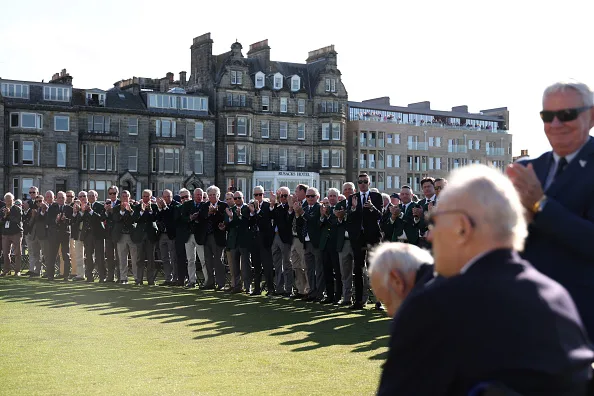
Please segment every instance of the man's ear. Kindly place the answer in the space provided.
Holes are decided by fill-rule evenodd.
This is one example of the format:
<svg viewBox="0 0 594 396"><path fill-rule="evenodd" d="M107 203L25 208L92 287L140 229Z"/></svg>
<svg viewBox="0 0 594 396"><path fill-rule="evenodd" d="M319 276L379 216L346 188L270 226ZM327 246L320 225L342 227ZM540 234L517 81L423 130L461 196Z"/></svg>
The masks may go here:
<svg viewBox="0 0 594 396"><path fill-rule="evenodd" d="M388 277L388 284L389 288L395 292L401 299L405 297L407 287L406 282L401 272L393 268L389 273Z"/></svg>

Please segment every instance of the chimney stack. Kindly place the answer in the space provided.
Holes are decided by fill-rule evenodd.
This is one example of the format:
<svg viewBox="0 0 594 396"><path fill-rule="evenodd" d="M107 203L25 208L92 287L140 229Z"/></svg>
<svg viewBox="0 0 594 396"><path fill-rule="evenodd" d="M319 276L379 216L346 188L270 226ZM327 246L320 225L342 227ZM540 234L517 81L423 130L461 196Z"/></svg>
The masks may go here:
<svg viewBox="0 0 594 396"><path fill-rule="evenodd" d="M174 74L172 72L168 72L167 74L166 72L166 77L171 84L174 80Z"/></svg>
<svg viewBox="0 0 594 396"><path fill-rule="evenodd" d="M72 85L72 82L73 78L67 73L66 69L62 69L60 73L54 73L51 80L50 79L49 83L57 84Z"/></svg>
<svg viewBox="0 0 594 396"><path fill-rule="evenodd" d="M186 71L182 71L179 73L180 79L180 84L183 86L187 85L186 84L186 79L187 73Z"/></svg>
<svg viewBox="0 0 594 396"><path fill-rule="evenodd" d="M268 38L259 42L250 45L247 55L248 59L259 59L261 62L261 67L265 70L267 69L270 62L270 48L268 44Z"/></svg>

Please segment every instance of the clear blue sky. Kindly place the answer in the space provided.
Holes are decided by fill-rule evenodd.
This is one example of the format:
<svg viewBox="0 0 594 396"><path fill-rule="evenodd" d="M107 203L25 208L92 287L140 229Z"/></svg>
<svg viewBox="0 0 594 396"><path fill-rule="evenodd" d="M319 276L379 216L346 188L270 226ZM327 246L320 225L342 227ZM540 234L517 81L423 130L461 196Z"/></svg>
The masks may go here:
<svg viewBox="0 0 594 396"><path fill-rule="evenodd" d="M269 38L272 60L304 62L309 51L334 43L338 56L338 64L351 100L357 101L382 96L389 96L393 105L429 100L433 109L447 110L454 106L467 104L472 113L488 108L507 106L511 113L510 127L514 137L514 154L527 147L534 156L550 149L538 115L543 89L552 82L573 78L594 86L591 16L594 6L592 0L581 0L524 2L503 0L498 2L450 1L401 2L387 1L345 2L302 1L295 3L254 3L232 0L224 2L189 1L68 1L24 0L4 3L1 7L3 18L0 27L0 78L40 81L65 68L74 78L75 87L108 89L116 81L133 76L162 77L168 72L190 71L190 46L194 37L211 31L215 53L225 52L236 39L243 44L245 55L251 43Z"/></svg>

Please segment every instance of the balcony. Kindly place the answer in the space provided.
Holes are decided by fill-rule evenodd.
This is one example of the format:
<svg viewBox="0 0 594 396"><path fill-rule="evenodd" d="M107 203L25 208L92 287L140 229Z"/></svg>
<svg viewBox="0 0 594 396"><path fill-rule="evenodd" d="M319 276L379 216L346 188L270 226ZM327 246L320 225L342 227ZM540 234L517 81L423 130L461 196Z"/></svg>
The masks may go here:
<svg viewBox="0 0 594 396"><path fill-rule="evenodd" d="M488 128L484 128L471 126L453 125L445 124L437 122L404 122L400 120L394 119L388 119L387 117L373 116L362 116L360 117L356 116L348 121L366 121L388 123L403 125L416 126L427 128L427 127L434 128L440 128L456 130L473 131L481 131L493 133L508 134L509 130L500 129L494 130Z"/></svg>
<svg viewBox="0 0 594 396"><path fill-rule="evenodd" d="M338 109L332 108L329 107L331 106L323 106L322 104L318 104L318 113L325 114L333 114L343 116L345 115L345 113L341 105Z"/></svg>
<svg viewBox="0 0 594 396"><path fill-rule="evenodd" d="M307 164L303 167L294 165L280 165L274 162L268 162L266 165L258 161L254 161L252 164L254 171L275 171L298 172L319 172L321 167L320 168L320 163L313 163Z"/></svg>
<svg viewBox="0 0 594 396"><path fill-rule="evenodd" d="M428 149L428 144L424 142L408 142L407 145L408 150L423 151L427 151Z"/></svg>
<svg viewBox="0 0 594 396"><path fill-rule="evenodd" d="M448 146L448 152L451 153L467 153L468 150L466 145L450 145L452 146Z"/></svg>
<svg viewBox="0 0 594 396"><path fill-rule="evenodd" d="M90 130L84 129L79 131L79 136L81 140L89 140L112 141L119 141L119 130L115 129Z"/></svg>
<svg viewBox="0 0 594 396"><path fill-rule="evenodd" d="M486 148L486 155L489 156L503 156L505 155L505 151L504 148Z"/></svg>
<svg viewBox="0 0 594 396"><path fill-rule="evenodd" d="M105 100L103 99L91 98L87 98L86 100L86 104L87 106L96 107L105 107Z"/></svg>
<svg viewBox="0 0 594 396"><path fill-rule="evenodd" d="M238 110L247 109L251 110L252 108L252 98L248 98L244 100L233 100L232 102L228 102L226 99L223 106L225 110L232 110L236 109Z"/></svg>

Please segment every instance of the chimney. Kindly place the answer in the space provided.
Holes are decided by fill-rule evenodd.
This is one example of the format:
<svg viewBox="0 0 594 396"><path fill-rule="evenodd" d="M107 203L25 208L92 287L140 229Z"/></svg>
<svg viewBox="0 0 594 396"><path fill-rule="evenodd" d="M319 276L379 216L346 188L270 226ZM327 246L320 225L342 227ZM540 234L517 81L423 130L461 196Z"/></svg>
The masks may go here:
<svg viewBox="0 0 594 396"><path fill-rule="evenodd" d="M167 74L166 72L166 77L168 80L168 81L172 83L174 78L174 74L172 72L168 72Z"/></svg>
<svg viewBox="0 0 594 396"><path fill-rule="evenodd" d="M182 86L186 85L186 79L187 73L186 71L182 71L179 73L180 79L180 83Z"/></svg>
<svg viewBox="0 0 594 396"><path fill-rule="evenodd" d="M527 156L528 156L528 150L526 149L522 150L521 151L521 155L522 157Z"/></svg>
<svg viewBox="0 0 594 396"><path fill-rule="evenodd" d="M306 63L312 63L321 59L325 59L336 67L337 61L336 57L337 53L334 48L334 45L330 45L313 51L308 52L308 58L306 59Z"/></svg>
<svg viewBox="0 0 594 396"><path fill-rule="evenodd" d="M53 74L52 79L48 83L57 84L72 85L72 82L73 78L67 73L66 69L62 69L60 73L57 73Z"/></svg>
<svg viewBox="0 0 594 396"><path fill-rule="evenodd" d="M420 102L408 104L409 109L410 108L417 109L423 109L430 110L430 101L422 101L424 102Z"/></svg>
<svg viewBox="0 0 594 396"><path fill-rule="evenodd" d="M268 38L259 42L250 45L247 55L248 59L259 59L261 63L261 66L265 71L270 63L270 48L268 44Z"/></svg>
<svg viewBox="0 0 594 396"><path fill-rule="evenodd" d="M214 79L213 72L215 63L215 59L213 58L212 49L213 41L209 32L193 39L193 43L191 47L191 66L190 77L188 83L193 89L205 92L214 92Z"/></svg>
<svg viewBox="0 0 594 396"><path fill-rule="evenodd" d="M389 106L390 104L390 98L388 97L379 97L381 98L376 98L372 99L364 100L361 102L363 103L371 105L385 105Z"/></svg>
<svg viewBox="0 0 594 396"><path fill-rule="evenodd" d="M466 105L460 105L462 106L458 106L452 107L452 112L466 113L467 115L468 111L468 106Z"/></svg>

